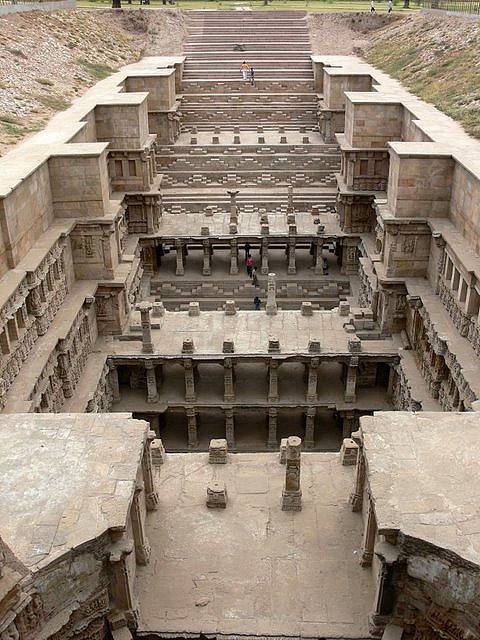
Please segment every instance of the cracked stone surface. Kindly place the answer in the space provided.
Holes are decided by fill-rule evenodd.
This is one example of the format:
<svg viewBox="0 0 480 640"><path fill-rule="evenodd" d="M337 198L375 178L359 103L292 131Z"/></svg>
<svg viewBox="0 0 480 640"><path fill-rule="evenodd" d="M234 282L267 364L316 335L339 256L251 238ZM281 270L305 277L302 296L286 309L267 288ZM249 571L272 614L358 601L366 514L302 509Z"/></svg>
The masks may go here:
<svg viewBox="0 0 480 640"><path fill-rule="evenodd" d="M301 453L301 484L303 495L303 511L295 513L281 511L281 493L285 480L285 467L278 462L278 453L231 454L229 464L211 467L206 453L170 454L159 475L160 507L147 521L147 531L152 548L151 565L137 568L136 587L140 602L140 631L271 635L296 635L353 638L368 637L367 617L373 603L374 589L372 572L358 565L358 552L362 538L362 514L352 513L348 500L353 481L353 467L342 467L337 453ZM213 478L226 483L229 500L226 510L207 509L205 505L205 487Z"/></svg>

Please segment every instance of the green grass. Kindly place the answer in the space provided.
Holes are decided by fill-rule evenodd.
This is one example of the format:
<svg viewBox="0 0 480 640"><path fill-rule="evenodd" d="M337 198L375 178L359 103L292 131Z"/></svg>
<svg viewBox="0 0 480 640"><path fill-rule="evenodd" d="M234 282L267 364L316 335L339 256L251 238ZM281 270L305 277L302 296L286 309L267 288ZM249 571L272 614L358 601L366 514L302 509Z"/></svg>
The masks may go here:
<svg viewBox="0 0 480 640"><path fill-rule="evenodd" d="M76 64L80 66L91 76L96 79L101 79L105 78L115 71L114 69L109 66L105 64L99 63L92 63L86 60L82 59L77 59Z"/></svg>
<svg viewBox="0 0 480 640"><path fill-rule="evenodd" d="M17 138L21 138L28 134L33 132L40 131L44 126L44 121L40 122L36 125L32 126L25 126L18 120L9 116L0 115L0 131L2 131L8 135Z"/></svg>
<svg viewBox="0 0 480 640"><path fill-rule="evenodd" d="M67 109L70 105L70 103L59 97L54 95L35 95L36 100L44 106L53 110L57 111L61 111Z"/></svg>
<svg viewBox="0 0 480 640"><path fill-rule="evenodd" d="M292 9L315 11L361 11L370 12L370 0L271 0L268 6L263 5L263 0L175 0L175 5L163 5L161 0L151 0L151 5L140 5L139 0L133 0L131 5L122 0L122 8L127 9L169 8L176 7L182 9L207 9L232 10L239 6L246 6L256 10L294 10ZM106 8L111 6L111 0L77 0L77 6L84 8ZM419 9L419 3L412 1L410 9L403 9L403 0L396 0L394 4L394 12L410 13ZM381 1L377 0L376 12L387 12L386 0Z"/></svg>
<svg viewBox="0 0 480 640"><path fill-rule="evenodd" d="M480 54L480 37L475 42L459 43L451 47L447 41L440 52L438 42L429 42L426 32L417 32L416 44L412 45L413 37L408 33L385 40L381 39L374 44L366 57L369 62L401 81L408 89L424 100L433 104L440 110L460 122L466 131L476 138L480 138L480 95L478 77L472 70L476 68Z"/></svg>

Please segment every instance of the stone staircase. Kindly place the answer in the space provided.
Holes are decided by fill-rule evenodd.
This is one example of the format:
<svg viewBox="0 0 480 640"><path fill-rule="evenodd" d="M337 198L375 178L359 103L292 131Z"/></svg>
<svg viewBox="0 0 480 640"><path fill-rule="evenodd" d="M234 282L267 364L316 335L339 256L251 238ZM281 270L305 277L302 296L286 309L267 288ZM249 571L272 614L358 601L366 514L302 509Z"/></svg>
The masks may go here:
<svg viewBox="0 0 480 640"><path fill-rule="evenodd" d="M288 185L293 186L294 211L318 217L331 217L335 212L336 188L335 174L341 169L338 145L325 143L319 132L317 116L318 97L314 91L309 39L305 11L263 11L194 11L188 15L189 32L184 49L186 57L182 87L181 112L181 133L175 144L158 148L156 154L157 170L162 176L161 184L163 215L204 213L207 218L230 211L230 200L227 190L238 189L237 208L239 216L251 216L258 220L258 214L281 214L286 217ZM244 276L238 281L217 269L206 279L174 275L175 270L165 259L150 283L152 296L159 297L170 310L187 309L189 301L199 299L202 309L222 309L226 299L235 299L239 308L251 309L254 294L266 295L264 281L257 290ZM310 300L316 308L330 309L350 293L348 279L316 275L306 270L289 281L278 273L277 294L281 307L287 309L299 308L303 300ZM244 59L255 68L255 86L241 79L240 65ZM234 50L234 45L243 45L244 51ZM229 245L227 241L223 250L227 256ZM190 251L188 262L194 259Z"/></svg>

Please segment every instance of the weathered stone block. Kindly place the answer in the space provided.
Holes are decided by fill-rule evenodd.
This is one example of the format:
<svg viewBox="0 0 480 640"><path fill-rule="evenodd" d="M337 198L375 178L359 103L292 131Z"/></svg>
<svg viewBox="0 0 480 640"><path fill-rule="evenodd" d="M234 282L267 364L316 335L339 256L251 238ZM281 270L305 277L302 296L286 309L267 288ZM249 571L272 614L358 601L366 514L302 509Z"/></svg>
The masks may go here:
<svg viewBox="0 0 480 640"><path fill-rule="evenodd" d="M209 446L209 464L226 464L228 455L228 447L226 439L211 439Z"/></svg>
<svg viewBox="0 0 480 640"><path fill-rule="evenodd" d="M273 336L270 336L268 342L268 352L271 353L276 353L280 352L280 343L278 338Z"/></svg>
<svg viewBox="0 0 480 640"><path fill-rule="evenodd" d="M321 344L319 340L311 339L308 344L308 349L309 353L320 353L321 349Z"/></svg>
<svg viewBox="0 0 480 640"><path fill-rule="evenodd" d="M226 508L227 502L227 490L225 484L222 482L215 481L210 483L207 487L207 495L206 506L209 508Z"/></svg>
<svg viewBox="0 0 480 640"><path fill-rule="evenodd" d="M186 354L190 354L194 353L194 343L192 338L185 338L183 341L182 349L182 353Z"/></svg>
<svg viewBox="0 0 480 640"><path fill-rule="evenodd" d="M350 304L346 301L341 301L338 308L339 310L339 315L348 317L350 313Z"/></svg>
<svg viewBox="0 0 480 640"><path fill-rule="evenodd" d="M225 304L225 315L235 315L237 311L234 300L227 300Z"/></svg>
<svg viewBox="0 0 480 640"><path fill-rule="evenodd" d="M223 345L222 352L225 353L234 353L234 343L233 339L226 339L223 341Z"/></svg>
<svg viewBox="0 0 480 640"><path fill-rule="evenodd" d="M279 454L279 460L280 464L286 464L286 460L287 438L282 438L280 443Z"/></svg>
<svg viewBox="0 0 480 640"><path fill-rule="evenodd" d="M361 352L362 348L361 341L359 338L352 338L348 340L348 344L349 352L354 353Z"/></svg>
<svg viewBox="0 0 480 640"><path fill-rule="evenodd" d="M161 439L155 438L151 443L151 447L152 463L158 465L162 465L165 461L166 457L166 453Z"/></svg>
<svg viewBox="0 0 480 640"><path fill-rule="evenodd" d="M342 465L346 466L351 465L355 465L357 460L357 455L359 447L352 438L345 438L343 440L340 452L340 457Z"/></svg>
<svg viewBox="0 0 480 640"><path fill-rule="evenodd" d="M301 314L304 316L311 316L313 315L313 311L312 304L310 301L303 301L301 305Z"/></svg>
<svg viewBox="0 0 480 640"><path fill-rule="evenodd" d="M199 302L190 302L189 305L188 315L192 317L199 316L200 314L200 309Z"/></svg>

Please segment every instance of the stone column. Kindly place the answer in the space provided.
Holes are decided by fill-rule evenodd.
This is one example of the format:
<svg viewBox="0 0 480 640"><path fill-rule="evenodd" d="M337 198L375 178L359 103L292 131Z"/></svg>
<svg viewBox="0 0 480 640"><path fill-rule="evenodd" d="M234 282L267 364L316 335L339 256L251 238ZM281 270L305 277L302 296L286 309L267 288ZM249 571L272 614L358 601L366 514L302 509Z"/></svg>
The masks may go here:
<svg viewBox="0 0 480 640"><path fill-rule="evenodd" d="M358 363L358 356L352 356L348 365L347 370L344 400L347 403L351 403L355 402L356 398L356 379Z"/></svg>
<svg viewBox="0 0 480 640"><path fill-rule="evenodd" d="M314 274L323 274L323 239L319 238L314 241L315 242L314 261Z"/></svg>
<svg viewBox="0 0 480 640"><path fill-rule="evenodd" d="M375 542L376 526L376 521L371 499L368 500L368 510L364 527L361 555L359 560L362 567L370 566L372 562Z"/></svg>
<svg viewBox="0 0 480 640"><path fill-rule="evenodd" d="M67 353L59 353L58 356L59 376L62 380L62 384L64 396L68 398L72 397L74 392L74 386L71 375L72 370L68 363L67 357Z"/></svg>
<svg viewBox="0 0 480 640"><path fill-rule="evenodd" d="M376 590L374 601L373 610L369 617L369 626L371 633L378 637L385 628L385 625L390 621L395 599L395 588L393 582L394 570L399 554L397 546L386 541L378 543L375 549L375 554L380 560L380 566L377 579Z"/></svg>
<svg viewBox="0 0 480 640"><path fill-rule="evenodd" d="M183 363L184 368L185 384L185 401L190 402L195 401L195 390L194 367L191 359L185 359Z"/></svg>
<svg viewBox="0 0 480 640"><path fill-rule="evenodd" d="M147 510L150 511L157 509L159 502L159 497L156 489L153 475L152 458L152 444L156 437L155 431L149 430L142 460L142 469L145 492L145 501Z"/></svg>
<svg viewBox="0 0 480 640"><path fill-rule="evenodd" d="M176 250L176 276L182 276L185 274L184 263L184 250L182 241L176 240L175 244Z"/></svg>
<svg viewBox="0 0 480 640"><path fill-rule="evenodd" d="M315 442L315 420L317 411L316 407L308 407L306 412L305 435L305 445L307 449L313 449Z"/></svg>
<svg viewBox="0 0 480 640"><path fill-rule="evenodd" d="M229 448L234 448L235 446L234 420L234 415L233 408L229 407L224 409L225 417L225 429L227 444Z"/></svg>
<svg viewBox="0 0 480 640"><path fill-rule="evenodd" d="M113 398L113 402L118 402L120 399L120 391L117 367L110 358L107 361L109 368L109 382L112 393Z"/></svg>
<svg viewBox="0 0 480 640"><path fill-rule="evenodd" d="M350 496L350 504L351 502L353 512L361 512L363 507L363 500L365 477L365 464L361 442L357 438L353 438L360 447L358 452L357 459L356 471L354 488Z"/></svg>
<svg viewBox="0 0 480 640"><path fill-rule="evenodd" d="M296 242L295 238L288 238L288 264L287 273L290 275L296 274L296 258L295 254L296 246Z"/></svg>
<svg viewBox="0 0 480 640"><path fill-rule="evenodd" d="M133 576L130 576L128 565L128 557L132 552L134 548L133 540L126 538L125 534L120 534L120 537L113 543L109 556L109 560L112 570L111 590L117 608L125 614L129 627L137 628L138 620L137 602L134 594L133 581Z"/></svg>
<svg viewBox="0 0 480 640"><path fill-rule="evenodd" d="M134 541L135 545L135 552L137 564L141 565L145 565L149 563L151 549L146 535L140 499L140 496L143 490L142 485L137 485L135 489L130 512L131 516Z"/></svg>
<svg viewBox="0 0 480 640"><path fill-rule="evenodd" d="M266 275L269 273L268 258L268 241L267 237L262 239L261 252L261 271L262 275Z"/></svg>
<svg viewBox="0 0 480 640"><path fill-rule="evenodd" d="M275 402L279 401L278 384L278 368L279 364L276 360L271 360L269 366L269 379L268 402Z"/></svg>
<svg viewBox="0 0 480 640"><path fill-rule="evenodd" d="M268 436L267 447L276 449L277 445L277 428L278 410L275 408L269 408L268 413Z"/></svg>
<svg viewBox="0 0 480 640"><path fill-rule="evenodd" d="M282 510L287 511L300 511L302 507L301 501L302 493L300 487L300 457L301 439L296 436L291 436L287 439L286 460L286 468L285 487L282 493Z"/></svg>
<svg viewBox="0 0 480 640"><path fill-rule="evenodd" d="M230 223L234 223L236 224L238 219L237 212L236 197L240 191L236 190L230 190L232 191L227 191L227 193L230 197Z"/></svg>
<svg viewBox="0 0 480 640"><path fill-rule="evenodd" d="M267 297L266 310L267 315L275 315L278 309L276 299L276 292L275 273L268 273L267 293Z"/></svg>
<svg viewBox="0 0 480 640"><path fill-rule="evenodd" d="M186 407L187 424L188 446L189 450L198 447L198 438L197 427L196 412L194 407Z"/></svg>
<svg viewBox="0 0 480 640"><path fill-rule="evenodd" d="M287 200L287 214L290 214L294 212L293 197L293 189L292 185L288 185Z"/></svg>
<svg viewBox="0 0 480 640"><path fill-rule="evenodd" d="M435 294L439 295L440 291L440 284L442 279L442 275L444 270L445 256L445 250L446 242L442 236L439 232L435 232L431 235L435 243L438 248L439 253L437 263L436 275L435 284Z"/></svg>
<svg viewBox="0 0 480 640"><path fill-rule="evenodd" d="M137 309L140 313L141 318L142 334L142 353L154 353L151 330L151 325L150 312L153 307L151 303L147 302L142 302L137 305Z"/></svg>
<svg viewBox="0 0 480 640"><path fill-rule="evenodd" d="M230 249L231 253L230 262L230 275L235 275L239 273L238 262L238 243L236 239L232 239L230 242Z"/></svg>
<svg viewBox="0 0 480 640"><path fill-rule="evenodd" d="M306 398L307 402L316 402L317 398L318 371L319 361L317 357L313 357L308 366L308 377Z"/></svg>
<svg viewBox="0 0 480 640"><path fill-rule="evenodd" d="M203 240L203 263L202 274L207 276L211 275L211 248L209 240Z"/></svg>
<svg viewBox="0 0 480 640"><path fill-rule="evenodd" d="M147 403L155 403L159 400L157 384L155 369L155 364L151 361L146 361L145 364L146 373L147 395Z"/></svg>
<svg viewBox="0 0 480 640"><path fill-rule="evenodd" d="M233 362L231 358L225 358L224 363L224 402L231 402L235 400L234 379L234 366Z"/></svg>

